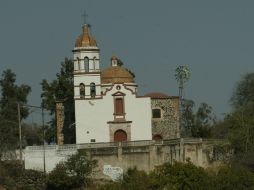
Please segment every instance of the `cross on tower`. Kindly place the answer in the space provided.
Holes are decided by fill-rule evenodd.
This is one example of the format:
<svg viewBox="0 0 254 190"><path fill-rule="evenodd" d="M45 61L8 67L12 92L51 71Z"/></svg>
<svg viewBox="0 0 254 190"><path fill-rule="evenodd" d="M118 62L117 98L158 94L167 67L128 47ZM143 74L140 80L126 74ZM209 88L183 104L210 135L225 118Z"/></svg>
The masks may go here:
<svg viewBox="0 0 254 190"><path fill-rule="evenodd" d="M87 16L85 9L84 12L81 16L82 16L84 20L84 24L87 24L87 20L88 14Z"/></svg>

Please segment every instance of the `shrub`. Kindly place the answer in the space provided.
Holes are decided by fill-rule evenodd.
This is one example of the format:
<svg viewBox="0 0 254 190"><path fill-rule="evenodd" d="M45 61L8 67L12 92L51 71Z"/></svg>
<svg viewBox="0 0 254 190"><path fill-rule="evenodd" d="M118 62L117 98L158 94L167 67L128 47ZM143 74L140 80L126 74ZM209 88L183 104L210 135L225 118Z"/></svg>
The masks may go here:
<svg viewBox="0 0 254 190"><path fill-rule="evenodd" d="M240 166L234 165L236 166L225 166L219 169L218 173L215 178L215 184L216 190L253 190L254 188L254 174L249 171L246 169Z"/></svg>
<svg viewBox="0 0 254 190"><path fill-rule="evenodd" d="M213 189L212 182L210 180L208 175L203 168L199 167L197 167L191 163L189 162L185 163L175 162L173 165L169 163L166 163L161 166L157 167L151 175L152 185L153 183L153 189L160 189L181 190L193 190L191 189L200 190L208 190Z"/></svg>
<svg viewBox="0 0 254 190"><path fill-rule="evenodd" d="M47 189L64 190L75 188L79 188L83 186L87 186L89 182L90 178L91 175L94 169L97 165L97 161L95 160L88 159L86 154L81 152L77 152L79 153L70 156L67 160L67 161L57 164L54 170L48 175L47 188Z"/></svg>

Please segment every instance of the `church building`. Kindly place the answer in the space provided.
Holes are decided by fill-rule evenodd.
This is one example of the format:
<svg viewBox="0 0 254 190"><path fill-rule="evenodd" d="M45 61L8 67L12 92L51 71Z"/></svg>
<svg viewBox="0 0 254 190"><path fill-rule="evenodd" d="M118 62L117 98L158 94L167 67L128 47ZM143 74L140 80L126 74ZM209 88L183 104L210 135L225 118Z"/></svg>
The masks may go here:
<svg viewBox="0 0 254 190"><path fill-rule="evenodd" d="M157 140L179 138L179 98L175 96L171 96L161 93L150 93L143 96L138 96L138 86L135 82L133 74L122 66L122 64L116 56L112 56L109 62L109 66L105 69L101 69L100 56L100 50L97 45L96 39L90 34L89 25L85 24L81 35L77 39L73 51L74 73L74 90L75 112L76 140L76 144L85 143L108 142L127 141L150 140Z"/></svg>

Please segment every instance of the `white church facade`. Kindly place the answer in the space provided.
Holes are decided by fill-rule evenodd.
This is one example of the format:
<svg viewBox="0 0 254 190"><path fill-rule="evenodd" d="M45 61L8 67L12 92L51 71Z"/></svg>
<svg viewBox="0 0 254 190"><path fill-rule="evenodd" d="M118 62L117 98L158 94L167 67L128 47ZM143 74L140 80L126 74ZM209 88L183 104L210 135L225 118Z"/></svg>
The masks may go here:
<svg viewBox="0 0 254 190"><path fill-rule="evenodd" d="M83 25L83 33L77 40L73 51L74 55L74 90L75 108L76 130L76 143L104 142L123 141L150 140L152 139L151 108L151 101L149 97L137 97L137 86L132 75L124 68L118 64L118 60L115 56L111 58L111 64L107 69L103 70L100 69L100 64L99 49L94 38L89 33L89 29L88 25Z"/></svg>
<svg viewBox="0 0 254 190"><path fill-rule="evenodd" d="M179 98L175 96L170 96L160 93L152 93L142 96L138 96L138 85L135 83L133 74L124 68L117 57L112 56L109 67L105 69L101 69L100 56L100 50L97 45L95 38L91 36L89 29L89 25L85 24L81 35L77 39L73 50L74 76L74 91L75 113L76 144L104 142L129 141L150 140L154 139L157 140L179 138ZM59 140L62 135L62 127L57 126L57 132L58 144L62 144L63 140Z"/></svg>
<svg viewBox="0 0 254 190"><path fill-rule="evenodd" d="M75 117L75 123L66 122L68 115L68 108L66 100L56 101L56 117L57 145L31 146L26 147L25 151L24 160L26 169L44 170L48 172L52 171L58 163L65 160L71 155L76 153L81 150L84 151L94 159L98 161L98 172L95 173L97 179L110 179L114 180L115 173L111 173L118 170L122 176L122 172L135 167L139 170L150 172L157 166L167 162L172 163L175 161L183 162L188 159L196 165L205 167L210 166L217 160L210 156L215 155L212 141L202 141L202 139L186 139L180 138L179 125L179 96L171 96L157 92L152 92L142 96L138 95L138 86L135 82L132 74L120 64L119 60L114 55L108 68L101 70L100 57L100 52L95 39L89 34L89 25L84 25L82 34L77 39L73 50L74 58L73 56L74 71L73 75L74 89ZM76 144L68 144L68 138L65 137L65 127L75 126L76 134ZM120 141L126 141L126 143L114 143Z"/></svg>

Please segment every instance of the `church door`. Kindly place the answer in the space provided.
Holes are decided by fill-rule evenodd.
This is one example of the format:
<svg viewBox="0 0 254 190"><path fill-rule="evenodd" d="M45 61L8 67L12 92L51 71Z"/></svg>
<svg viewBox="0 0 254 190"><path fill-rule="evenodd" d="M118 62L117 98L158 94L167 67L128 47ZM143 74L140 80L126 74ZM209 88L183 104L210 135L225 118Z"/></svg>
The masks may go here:
<svg viewBox="0 0 254 190"><path fill-rule="evenodd" d="M125 131L121 130L117 130L114 134L114 142L128 141L127 140L127 135Z"/></svg>

